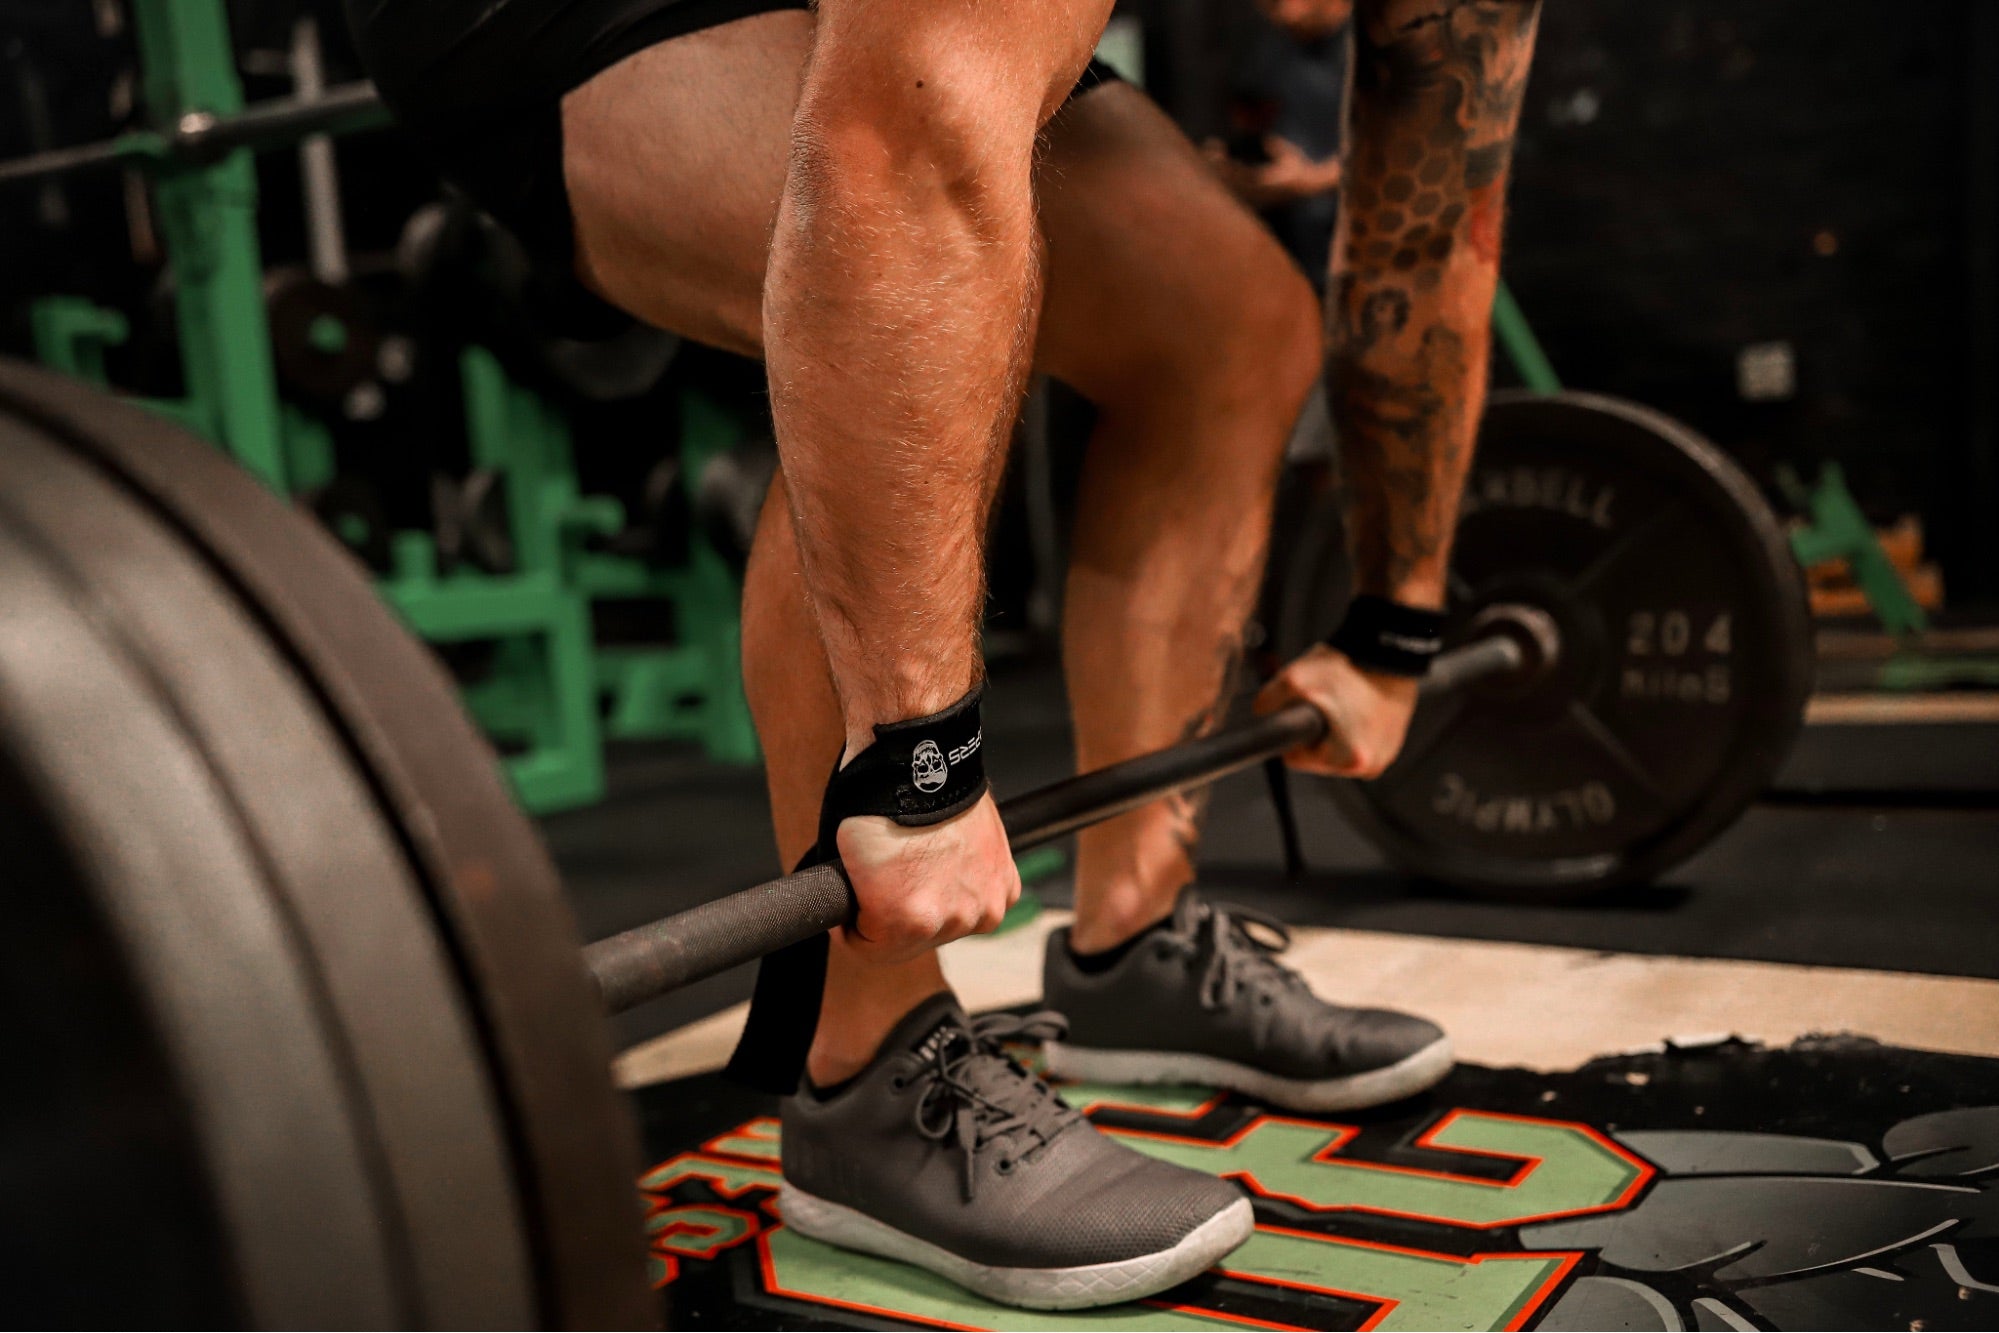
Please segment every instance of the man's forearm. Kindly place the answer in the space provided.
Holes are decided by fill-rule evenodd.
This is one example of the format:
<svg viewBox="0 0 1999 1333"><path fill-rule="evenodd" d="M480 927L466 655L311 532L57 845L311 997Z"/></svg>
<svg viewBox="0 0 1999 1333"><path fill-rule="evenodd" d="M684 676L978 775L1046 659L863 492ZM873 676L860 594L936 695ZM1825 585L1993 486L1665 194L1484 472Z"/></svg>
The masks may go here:
<svg viewBox="0 0 1999 1333"><path fill-rule="evenodd" d="M1484 398L1506 176L1539 7L1528 0L1391 0L1363 6L1355 26L1352 138L1329 296L1330 400L1342 452L1357 589L1420 605L1442 606L1450 542Z"/></svg>
<svg viewBox="0 0 1999 1333"><path fill-rule="evenodd" d="M933 712L959 698L980 675L976 635L983 597L982 550L985 522L1028 361L1038 266L1026 150L966 189L956 164L911 156L868 131L803 117L775 235L765 301L767 353L773 404L804 574L841 700L850 754L867 746L874 724Z"/></svg>

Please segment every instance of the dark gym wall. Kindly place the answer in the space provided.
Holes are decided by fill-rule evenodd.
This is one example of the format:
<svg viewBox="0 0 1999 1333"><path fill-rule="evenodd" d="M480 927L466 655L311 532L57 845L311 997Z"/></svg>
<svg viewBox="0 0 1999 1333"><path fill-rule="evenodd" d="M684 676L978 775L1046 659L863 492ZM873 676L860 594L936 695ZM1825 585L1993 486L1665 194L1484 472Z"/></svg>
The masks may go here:
<svg viewBox="0 0 1999 1333"><path fill-rule="evenodd" d="M1999 452L1995 426L1999 156L1999 4L1989 0L1756 0L1546 0L1512 191L1508 276L1565 381L1654 403L1710 434L1767 479L1772 462L1788 459L1808 475L1820 459L1840 460L1853 490L1876 517L1921 512L1953 605L1999 597ZM1250 0L1124 0L1147 25L1148 80L1155 95L1197 138L1221 127L1227 53L1245 23ZM1795 386L1775 398L1744 398L1736 376L1744 349L1788 345Z"/></svg>
<svg viewBox="0 0 1999 1333"><path fill-rule="evenodd" d="M1974 394L1992 378L1991 198L1972 184L1997 172L1989 139L1992 62L1990 0L1883 5L1871 0L1762 0L1754 6L1701 0L1636 5L1608 0L1548 0L1524 125L1512 205L1508 275L1565 380L1653 402L1705 429L1761 472L1773 461L1841 460L1853 490L1876 515L1919 510L1945 566L1951 599L1993 588L1990 551L1976 540L1993 507L1991 422ZM1792 395L1754 401L1738 385L1738 360L1749 347L1787 343L1796 372Z"/></svg>

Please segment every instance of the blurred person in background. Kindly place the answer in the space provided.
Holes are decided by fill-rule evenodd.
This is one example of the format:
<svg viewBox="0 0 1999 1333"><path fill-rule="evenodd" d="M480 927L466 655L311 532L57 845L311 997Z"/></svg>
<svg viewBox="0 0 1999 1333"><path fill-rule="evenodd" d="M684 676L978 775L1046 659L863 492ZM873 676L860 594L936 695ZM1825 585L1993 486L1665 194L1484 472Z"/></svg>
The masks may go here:
<svg viewBox="0 0 1999 1333"><path fill-rule="evenodd" d="M1338 207L1352 0L1258 0L1259 19L1248 30L1230 71L1228 112L1232 131L1226 138L1210 138L1204 146L1210 165L1234 194L1260 213L1307 275L1323 290Z"/></svg>

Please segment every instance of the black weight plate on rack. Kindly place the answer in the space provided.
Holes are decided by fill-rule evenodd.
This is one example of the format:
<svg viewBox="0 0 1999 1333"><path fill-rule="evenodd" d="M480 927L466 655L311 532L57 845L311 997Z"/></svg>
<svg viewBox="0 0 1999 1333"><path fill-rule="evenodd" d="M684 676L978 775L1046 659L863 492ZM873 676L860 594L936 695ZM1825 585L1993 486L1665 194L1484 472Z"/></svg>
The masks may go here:
<svg viewBox="0 0 1999 1333"><path fill-rule="evenodd" d="M1342 811L1398 865L1417 873L1509 897L1564 897L1654 878L1695 852L1735 820L1766 785L1800 728L1812 667L1803 582L1782 529L1751 482L1711 444L1657 412L1595 394L1494 394L1484 420L1452 556L1449 642L1462 643L1477 612L1497 602L1525 602L1549 611L1559 626L1564 652L1553 672L1525 691L1495 682L1423 701L1399 760L1376 781L1327 783ZM1329 498L1298 549L1286 590L1280 643L1293 653L1331 628L1344 605L1346 576L1337 517Z"/></svg>
<svg viewBox="0 0 1999 1333"><path fill-rule="evenodd" d="M610 1082L608 1034L552 864L535 830L513 801L489 746L468 721L437 661L395 623L347 553L204 443L139 409L31 367L0 364L0 414L19 416L110 473L198 547L312 689L401 843L458 972L494 1080L526 1226L538 1322L567 1326L641 1326L657 1321L657 1308L646 1286L633 1176L637 1155L629 1110Z"/></svg>
<svg viewBox="0 0 1999 1333"><path fill-rule="evenodd" d="M361 297L352 288L326 283L300 267L276 268L265 274L265 297L275 371L283 388L302 399L325 407L338 407L351 391L375 377L381 335ZM315 341L315 325L324 320L341 330L338 345L324 348Z"/></svg>
<svg viewBox="0 0 1999 1333"><path fill-rule="evenodd" d="M274 909L288 931L306 985L317 998L327 1042L340 1061L349 1115L381 1176L376 1203L393 1244L399 1324L419 1327L516 1326L535 1317L525 1271L526 1246L489 1071L447 951L400 846L318 704L277 655L273 644L195 552L99 471L14 422L0 419L0 516L63 572L73 596L143 672L226 791L265 870Z"/></svg>
<svg viewBox="0 0 1999 1333"><path fill-rule="evenodd" d="M45 1264L115 1284L121 1248L146 1245L148 1228L183 1218L214 1227L218 1250L177 1295L194 1307L222 1305L238 1320L277 1327L380 1327L399 1322L396 1245L378 1206L380 1176L351 1112L344 1069L263 868L223 789L136 664L93 621L92 610L17 530L0 522L0 748L19 785L0 819L60 847L52 877L30 879L8 866L8 895L37 920L62 893L81 888L90 925L71 937L137 997L140 1027L117 1034L154 1066L200 1157L194 1177L174 1172L112 1106L82 1105L65 1108L86 1134L38 1164L27 1190L10 1177L9 1217L42 1204L26 1222ZM98 1150L138 1159L140 1175L105 1195L76 1197ZM93 978L58 968L58 991L34 997L45 1015L91 1000L70 991ZM128 1327L161 1322L134 1291ZM9 1087L10 1124L19 1123L16 1107L44 1089ZM7 1156L20 1163L52 1145L12 1142ZM51 1292L55 1324L69 1322L66 1293ZM57 1032L65 1046L84 1034Z"/></svg>

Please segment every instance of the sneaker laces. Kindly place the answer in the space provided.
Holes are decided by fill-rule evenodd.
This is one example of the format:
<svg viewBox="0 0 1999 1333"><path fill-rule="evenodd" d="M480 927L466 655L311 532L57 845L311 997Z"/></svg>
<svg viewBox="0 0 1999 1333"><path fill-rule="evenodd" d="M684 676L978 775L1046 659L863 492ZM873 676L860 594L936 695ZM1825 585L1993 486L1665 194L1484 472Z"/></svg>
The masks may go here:
<svg viewBox="0 0 1999 1333"><path fill-rule="evenodd" d="M916 1130L936 1143L955 1142L964 1163L964 1198L969 1203L976 1195L978 1153L988 1145L1018 1135L1034 1140L1025 1152L1001 1162L1002 1171L1035 1154L1083 1118L1044 1081L1006 1053L1001 1042L1058 1040L1067 1034L1066 1020L1052 1011L1038 1011L1024 1016L1002 1013L971 1020L961 1036L937 1043L920 1071L910 1078L927 1084L917 1102L913 1117Z"/></svg>
<svg viewBox="0 0 1999 1333"><path fill-rule="evenodd" d="M1199 986L1201 1007L1212 1012L1228 1008L1246 993L1273 1008L1276 997L1284 991L1305 989L1304 979L1276 959L1291 943L1290 931L1282 922L1241 906L1206 903L1190 893L1183 895L1162 941L1183 956L1208 955Z"/></svg>

